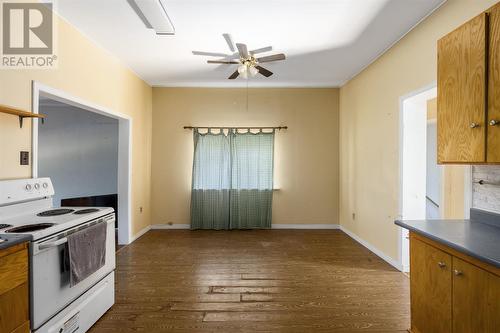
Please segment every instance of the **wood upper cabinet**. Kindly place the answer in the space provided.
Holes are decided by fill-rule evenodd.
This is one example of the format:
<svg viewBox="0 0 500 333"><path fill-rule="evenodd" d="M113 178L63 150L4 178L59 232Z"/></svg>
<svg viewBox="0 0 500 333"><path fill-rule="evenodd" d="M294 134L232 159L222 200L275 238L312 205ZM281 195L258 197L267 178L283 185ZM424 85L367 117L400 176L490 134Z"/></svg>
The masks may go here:
<svg viewBox="0 0 500 333"><path fill-rule="evenodd" d="M488 100L488 114L487 121L488 125L487 130L487 162L500 163L500 4L498 4L489 11L489 55Z"/></svg>
<svg viewBox="0 0 500 333"><path fill-rule="evenodd" d="M448 254L425 243L412 237L410 244L410 266L411 314L411 330L415 333L424 333L429 332L438 333L451 332L452 323L451 300L452 295L451 284L451 277L452 257Z"/></svg>
<svg viewBox="0 0 500 333"><path fill-rule="evenodd" d="M494 6L450 33L438 41L438 110L437 114L438 124L438 163L483 164L500 164L500 2Z"/></svg>
<svg viewBox="0 0 500 333"><path fill-rule="evenodd" d="M437 105L438 109L437 116L438 138L438 163L452 163L485 162L486 156L486 129L485 125L486 117L486 82L487 74L486 70L487 40L487 14L483 13L461 26L438 41L438 90Z"/></svg>
<svg viewBox="0 0 500 333"><path fill-rule="evenodd" d="M475 332L490 333L499 332L500 328L500 277L475 266L463 260L454 257L453 260L453 318L458 318L453 323L453 333L464 333Z"/></svg>

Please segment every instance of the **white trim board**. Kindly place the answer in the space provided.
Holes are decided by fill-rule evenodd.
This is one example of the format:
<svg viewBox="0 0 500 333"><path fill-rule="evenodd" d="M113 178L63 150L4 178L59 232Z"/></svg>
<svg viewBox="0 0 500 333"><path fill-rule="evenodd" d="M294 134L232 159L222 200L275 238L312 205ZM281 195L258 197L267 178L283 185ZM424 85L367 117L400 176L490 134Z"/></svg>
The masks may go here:
<svg viewBox="0 0 500 333"><path fill-rule="evenodd" d="M398 115L399 119L398 156L398 219L403 219L403 173L403 163L404 161L403 156L404 124L404 115L405 109L404 104L405 100L413 97L433 89L437 88L437 81L434 81L429 84L407 93L399 97L399 110ZM406 253L406 248L409 248L409 243L406 239L406 233L402 228L398 227L398 239L397 241L399 266L404 273L409 271L409 256L403 256L403 252Z"/></svg>
<svg viewBox="0 0 500 333"><path fill-rule="evenodd" d="M347 234L350 237L382 259L398 270L403 272L403 268L402 266L399 262L388 256L380 250L371 244L361 238L349 230L342 226L340 226L340 230Z"/></svg>
<svg viewBox="0 0 500 333"><path fill-rule="evenodd" d="M149 231L151 230L151 226L147 226L131 237L130 242L129 244L133 243L136 240L145 234Z"/></svg>
<svg viewBox="0 0 500 333"><path fill-rule="evenodd" d="M132 198L131 194L132 188L132 129L133 123L131 117L85 100L61 90L46 85L37 81L32 81L32 112L39 114L39 98L43 96L59 102L102 115L119 120L119 135L118 178L118 214L120 217L118 223L118 244L123 245L131 243L132 213ZM32 177L36 178L38 175L38 119L33 117L32 124Z"/></svg>
<svg viewBox="0 0 500 333"><path fill-rule="evenodd" d="M272 229L302 229L306 230L308 229L312 230L321 229L340 229L340 226L337 224L272 224Z"/></svg>
<svg viewBox="0 0 500 333"><path fill-rule="evenodd" d="M186 229L190 229L190 225L188 224L153 224L152 226L151 224L151 229L154 230L173 229L177 230Z"/></svg>
<svg viewBox="0 0 500 333"><path fill-rule="evenodd" d="M337 224L272 224L272 229L300 229L304 230L311 229L311 230L316 229L340 229L340 226ZM167 229L190 229L190 224L171 224L173 225L165 224L153 224L150 228L154 230Z"/></svg>

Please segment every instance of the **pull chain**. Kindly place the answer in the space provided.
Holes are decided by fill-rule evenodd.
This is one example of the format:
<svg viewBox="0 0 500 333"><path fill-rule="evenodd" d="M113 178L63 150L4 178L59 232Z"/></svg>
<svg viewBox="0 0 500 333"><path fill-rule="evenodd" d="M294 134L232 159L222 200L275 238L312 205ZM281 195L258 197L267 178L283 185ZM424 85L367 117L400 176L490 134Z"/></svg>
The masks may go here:
<svg viewBox="0 0 500 333"><path fill-rule="evenodd" d="M246 84L246 110L248 113L249 109L249 103L248 98L249 100L248 96L249 98L248 93L248 83L249 79L247 77Z"/></svg>

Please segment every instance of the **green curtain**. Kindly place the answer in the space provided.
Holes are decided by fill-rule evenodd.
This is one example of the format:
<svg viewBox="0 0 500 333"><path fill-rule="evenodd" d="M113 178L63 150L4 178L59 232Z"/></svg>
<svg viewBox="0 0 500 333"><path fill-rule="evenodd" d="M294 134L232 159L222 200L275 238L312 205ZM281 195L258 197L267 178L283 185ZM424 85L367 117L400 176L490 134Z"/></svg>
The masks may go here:
<svg viewBox="0 0 500 333"><path fill-rule="evenodd" d="M220 134L214 134L210 131L205 134L200 133L196 128L194 131L194 151L191 200L191 229L229 229L229 194L231 177L230 150L230 137L221 132Z"/></svg>
<svg viewBox="0 0 500 333"><path fill-rule="evenodd" d="M211 130L203 134L194 129L194 154L191 201L191 229L263 229L271 227L272 213L274 145L274 132L240 133L236 129L229 130L228 135L224 135L222 131L214 134Z"/></svg>
<svg viewBox="0 0 500 333"><path fill-rule="evenodd" d="M273 187L273 163L274 141L274 133L265 133L261 131L258 133L239 133L235 132L231 133L231 173L230 208L230 227L233 229L246 229L271 228L271 222Z"/></svg>

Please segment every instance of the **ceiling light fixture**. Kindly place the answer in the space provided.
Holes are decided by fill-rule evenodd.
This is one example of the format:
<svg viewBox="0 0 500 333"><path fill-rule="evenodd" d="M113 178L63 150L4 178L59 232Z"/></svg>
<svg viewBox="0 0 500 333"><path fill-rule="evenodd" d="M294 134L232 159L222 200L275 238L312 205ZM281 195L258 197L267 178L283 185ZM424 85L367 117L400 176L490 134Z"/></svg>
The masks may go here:
<svg viewBox="0 0 500 333"><path fill-rule="evenodd" d="M245 64L241 64L238 68L239 75L240 74L242 74L246 72L247 70L247 66Z"/></svg>
<svg viewBox="0 0 500 333"><path fill-rule="evenodd" d="M241 63L238 67L237 71L238 71L239 75L246 79L250 76L251 77L253 77L259 73L258 67L257 69L256 67L257 63L255 59L252 56L246 59L240 59Z"/></svg>
<svg viewBox="0 0 500 333"><path fill-rule="evenodd" d="M175 35L175 30L173 24L168 15L162 0L127 0L127 1L148 29L154 29L157 35Z"/></svg>
<svg viewBox="0 0 500 333"><path fill-rule="evenodd" d="M259 57L256 57L256 54L272 51L272 47L270 46L260 48L248 51L246 44L238 43L234 44L233 40L230 34L224 32L223 36L231 52L231 54L201 51L192 51L193 55L216 57L220 59L212 60L207 60L207 63L212 64L239 65L236 69L227 79L233 80L240 76L246 79L260 74L265 77L269 77L273 75L273 73L260 65L262 64L277 61L285 60L286 56L282 53ZM238 52L235 53L236 48Z"/></svg>
<svg viewBox="0 0 500 333"><path fill-rule="evenodd" d="M248 68L250 69L248 70L251 76L253 77L259 73L259 71L256 67L252 66Z"/></svg>

